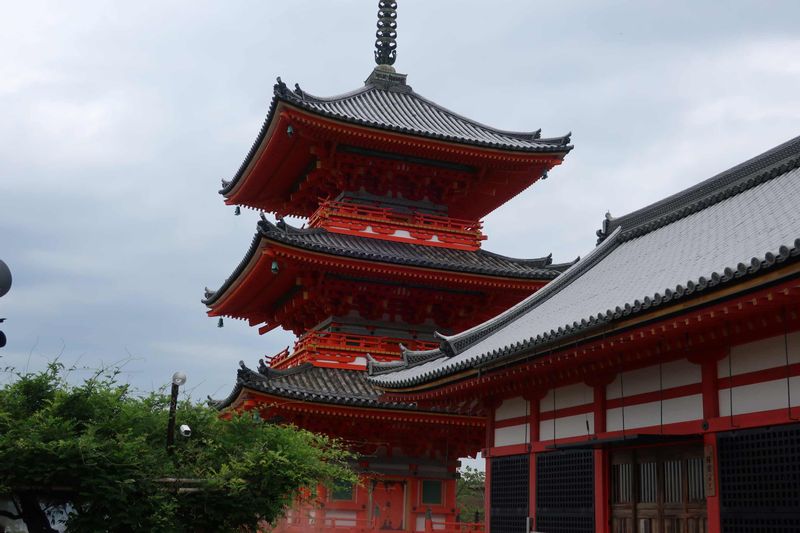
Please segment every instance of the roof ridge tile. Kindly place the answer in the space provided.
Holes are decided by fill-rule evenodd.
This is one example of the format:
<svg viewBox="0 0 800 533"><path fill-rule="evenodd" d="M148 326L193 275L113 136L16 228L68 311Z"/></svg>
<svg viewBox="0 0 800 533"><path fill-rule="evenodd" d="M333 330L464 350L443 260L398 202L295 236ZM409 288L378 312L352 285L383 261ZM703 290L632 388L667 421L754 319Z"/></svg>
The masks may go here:
<svg viewBox="0 0 800 533"><path fill-rule="evenodd" d="M635 238L688 216L776 177L800 165L800 135L729 169L677 193L620 217L612 217L608 213L601 229L597 231L598 243L617 227L625 227L624 240Z"/></svg>

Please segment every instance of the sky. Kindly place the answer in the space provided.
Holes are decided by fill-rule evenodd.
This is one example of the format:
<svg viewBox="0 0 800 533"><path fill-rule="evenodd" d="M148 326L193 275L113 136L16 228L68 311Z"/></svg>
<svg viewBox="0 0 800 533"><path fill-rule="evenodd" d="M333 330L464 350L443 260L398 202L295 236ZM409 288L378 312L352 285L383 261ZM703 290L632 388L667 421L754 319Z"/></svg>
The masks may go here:
<svg viewBox="0 0 800 533"><path fill-rule="evenodd" d="M143 393L164 386L178 369L189 375L186 390L196 399L226 396L232 389L240 359L255 368L259 357L274 354L293 342L292 335L278 330L262 336L243 322L228 319L220 330L200 302L204 287L217 288L243 258L255 231L257 214L245 209L238 218L217 193L221 179L231 179L254 139L267 112L276 76L313 94L328 96L358 88L372 70L377 1L261 1L4 2L0 22L0 258L10 265L15 283L0 303L8 345L0 350L0 367L36 370L57 357L80 375L102 366L124 365L122 377ZM459 113L501 129L542 130L545 137L572 132L574 148L561 167L485 219L486 250L517 257L538 257L552 252L555 262L569 261L590 251L605 211L619 216L677 191L800 134L800 3L793 1L622 1L398 0L398 68L417 92Z"/></svg>

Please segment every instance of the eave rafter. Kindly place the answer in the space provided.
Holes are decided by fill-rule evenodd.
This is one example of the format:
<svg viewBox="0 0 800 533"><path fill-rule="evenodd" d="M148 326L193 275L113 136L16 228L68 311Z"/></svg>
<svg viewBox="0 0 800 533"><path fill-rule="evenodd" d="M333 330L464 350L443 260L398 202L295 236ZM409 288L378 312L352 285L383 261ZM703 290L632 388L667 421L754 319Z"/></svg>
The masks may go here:
<svg viewBox="0 0 800 533"><path fill-rule="evenodd" d="M275 409L290 412L309 413L346 419L380 421L421 424L429 424L435 426L440 426L484 428L486 418L478 416L450 414L419 410L380 408L365 408L335 405L283 398L258 391L243 388L238 397L227 410Z"/></svg>
<svg viewBox="0 0 800 533"><path fill-rule="evenodd" d="M412 323L419 323L436 315L444 328L466 327L515 303L544 285L546 281L503 278L372 262L306 251L262 238L257 251L235 281L211 306L208 315L247 319L250 325L266 324L258 330L262 334L280 325L299 333L317 324L326 316L347 314L347 310L355 308L369 316L381 309L401 314L407 313L406 319ZM405 291L422 291L427 296L414 299L399 293L403 288L392 283L402 282ZM345 288L342 275L356 279ZM445 305L445 298L451 303L456 300L461 302L459 306ZM425 301L426 305L418 310L413 303ZM358 301L363 296L372 300L368 303ZM371 302L380 296L387 301ZM451 319L441 320L454 313Z"/></svg>
<svg viewBox="0 0 800 533"><path fill-rule="evenodd" d="M379 195L392 191L408 198L425 198L439 204L450 204L452 215L480 218L531 185L563 160L565 153L528 153L476 147L383 131L315 115L279 101L272 123L233 185L222 190L228 205L241 205L278 213L282 216L310 216L319 198L333 197L343 190L358 190L362 188Z"/></svg>
<svg viewBox="0 0 800 533"><path fill-rule="evenodd" d="M457 457L472 456L482 448L486 422L485 417L442 413L420 410L381 408L365 408L343 405L335 405L290 399L253 390L245 387L225 411L258 411L263 419L281 423L291 423L310 430L331 435L342 440L353 451L361 453L373 453L381 446L391 445L402 449L410 455L421 457L452 454ZM421 446L418 437L420 430L426 433L425 444ZM376 434L382 435L379 440L374 439Z"/></svg>

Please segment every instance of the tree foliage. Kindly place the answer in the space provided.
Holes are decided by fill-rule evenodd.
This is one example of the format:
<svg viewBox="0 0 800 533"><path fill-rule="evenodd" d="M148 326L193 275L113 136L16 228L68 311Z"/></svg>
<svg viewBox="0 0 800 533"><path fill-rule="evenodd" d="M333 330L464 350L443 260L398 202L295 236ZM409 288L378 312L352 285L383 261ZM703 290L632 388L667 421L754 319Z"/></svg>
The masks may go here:
<svg viewBox="0 0 800 533"><path fill-rule="evenodd" d="M141 397L117 380L118 371L98 373L78 386L67 384L61 364L53 363L43 372L17 374L14 380L0 389L0 494L12 499L30 531L52 531L42 508L67 508L66 525L67 531L160 532L191 532L255 531L260 521L273 522L295 498L322 483L351 482L356 479L347 466L350 455L335 441L299 429L268 424L250 414L235 414L222 418L217 410L185 400L178 404L177 422L192 427L191 438L176 437L174 454L168 454L165 445L169 398L162 391Z"/></svg>
<svg viewBox="0 0 800 533"><path fill-rule="evenodd" d="M485 484L485 472L471 467L464 467L460 472L460 476L457 481L456 498L460 512L461 520L465 522L474 521L476 516L482 516L484 512Z"/></svg>

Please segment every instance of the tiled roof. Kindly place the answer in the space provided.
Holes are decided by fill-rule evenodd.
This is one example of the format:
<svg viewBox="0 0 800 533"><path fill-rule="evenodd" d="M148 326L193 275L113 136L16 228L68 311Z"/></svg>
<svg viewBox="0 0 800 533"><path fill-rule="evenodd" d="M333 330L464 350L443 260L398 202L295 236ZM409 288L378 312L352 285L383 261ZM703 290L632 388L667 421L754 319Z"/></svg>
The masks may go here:
<svg viewBox="0 0 800 533"><path fill-rule="evenodd" d="M528 153L566 153L571 150L570 135L545 139L541 138L540 131L526 132L505 131L490 127L457 114L421 96L405 83L405 75L381 72L377 68L360 89L344 94L328 98L314 96L302 90L297 86L293 92L279 78L274 87L274 95L266 118L260 132L238 172L231 181L224 181L220 193L225 194L233 188L253 158L266 135L278 104L283 102L322 116L354 124L395 132L469 145Z"/></svg>
<svg viewBox="0 0 800 533"><path fill-rule="evenodd" d="M386 263L444 270L449 271L517 279L550 281L568 268L573 263L553 264L550 256L533 259L519 259L507 257L482 250L470 251L428 246L333 233L321 228L300 229L281 222L274 224L263 218L258 224L258 230L249 250L240 264L219 290L206 292L204 303L212 304L241 273L257 252L262 238L304 249L333 255Z"/></svg>
<svg viewBox="0 0 800 533"><path fill-rule="evenodd" d="M276 96L285 98L289 102L311 111L334 118L363 125L451 141L528 152L568 152L569 135L551 139L541 139L540 130L529 132L519 132L499 130L474 121L453 112L421 96L405 83L405 76L394 74L392 82L381 83L371 76L363 88L345 94L328 98L316 97L298 88L293 92L277 88Z"/></svg>
<svg viewBox="0 0 800 533"><path fill-rule="evenodd" d="M401 388L419 384L533 349L556 340L562 341L618 319L625 318L751 277L800 256L800 141L798 137L709 180L625 217L607 219L598 246L561 276L530 297L498 316L461 334L442 338L442 348L426 352L407 352L404 365L387 365L371 362L372 382L384 388Z"/></svg>
<svg viewBox="0 0 800 533"><path fill-rule="evenodd" d="M212 402L215 407L222 409L232 405L244 388L281 397L309 402L364 407L378 407L388 409L417 410L416 404L410 403L402 403L378 402L379 394L367 380L367 372L360 371L317 367L308 363L284 370L277 370L266 367L261 361L259 371L250 370L240 361L236 384L232 392L226 399Z"/></svg>

